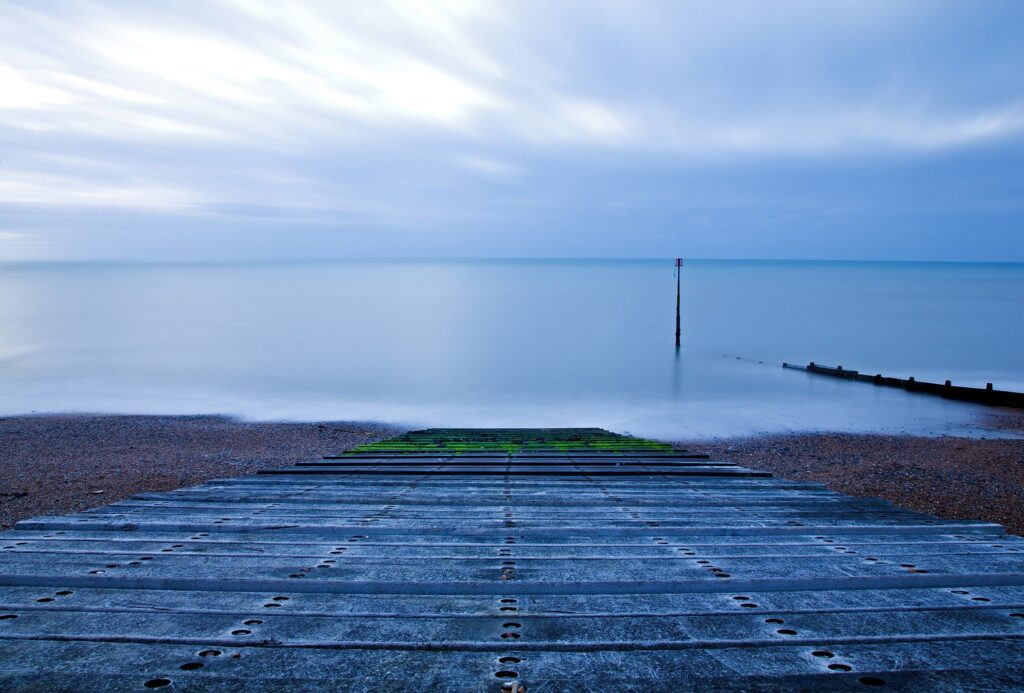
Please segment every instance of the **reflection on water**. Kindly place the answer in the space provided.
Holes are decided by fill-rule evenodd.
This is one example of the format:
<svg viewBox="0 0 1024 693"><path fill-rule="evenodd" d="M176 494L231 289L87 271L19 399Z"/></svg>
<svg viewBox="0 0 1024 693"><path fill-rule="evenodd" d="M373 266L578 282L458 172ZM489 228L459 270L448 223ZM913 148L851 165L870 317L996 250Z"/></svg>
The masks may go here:
<svg viewBox="0 0 1024 693"><path fill-rule="evenodd" d="M379 262L211 265L9 265L0 269L0 413L79 411L236 414L252 418L373 419L422 425L599 426L653 436L725 435L784 430L877 430L939 433L964 430L978 410L968 405L782 370L781 361L832 363L895 375L1024 389L1024 362L1019 358L1024 316L1024 266L854 263L688 262L682 273L683 346L674 348L675 279L671 262L622 261Z"/></svg>

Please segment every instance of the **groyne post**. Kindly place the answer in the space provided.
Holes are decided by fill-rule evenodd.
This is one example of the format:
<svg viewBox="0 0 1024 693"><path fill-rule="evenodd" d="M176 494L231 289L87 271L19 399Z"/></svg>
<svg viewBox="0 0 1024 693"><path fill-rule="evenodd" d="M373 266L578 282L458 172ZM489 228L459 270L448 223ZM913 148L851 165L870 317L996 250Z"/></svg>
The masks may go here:
<svg viewBox="0 0 1024 693"><path fill-rule="evenodd" d="M677 284L675 316L675 344L677 348L680 347L681 341L680 301L680 279L681 269L683 262L681 258L676 258L675 263Z"/></svg>
<svg viewBox="0 0 1024 693"><path fill-rule="evenodd" d="M899 388L909 391L941 396L945 398L1001 406L1024 408L1024 392L1019 392L995 390L992 383L986 383L984 388L954 385L951 379L947 379L942 382L917 381L913 375L904 380L896 377L885 377L881 374L870 375L854 370L847 369L840 365L833 367L819 365L812 361L804 368L783 362L783 367L839 378Z"/></svg>

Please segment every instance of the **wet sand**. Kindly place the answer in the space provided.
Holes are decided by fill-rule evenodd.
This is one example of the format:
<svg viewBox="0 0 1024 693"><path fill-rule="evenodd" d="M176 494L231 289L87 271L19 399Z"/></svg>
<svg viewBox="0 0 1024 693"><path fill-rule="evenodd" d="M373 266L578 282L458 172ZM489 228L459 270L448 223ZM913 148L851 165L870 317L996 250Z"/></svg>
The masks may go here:
<svg viewBox="0 0 1024 693"><path fill-rule="evenodd" d="M140 492L176 489L216 478L250 474L258 470L284 466L401 433L403 429L372 423L251 423L220 417L100 416L35 416L0 418L0 528L29 517L73 512L113 502ZM682 441L683 446L791 479L819 481L842 494L885 498L901 506L952 519L978 519L1004 524L1011 533L1024 534L1024 440L1008 440L844 434L806 434L709 441ZM1020 415L1000 415L1003 430L1020 430Z"/></svg>

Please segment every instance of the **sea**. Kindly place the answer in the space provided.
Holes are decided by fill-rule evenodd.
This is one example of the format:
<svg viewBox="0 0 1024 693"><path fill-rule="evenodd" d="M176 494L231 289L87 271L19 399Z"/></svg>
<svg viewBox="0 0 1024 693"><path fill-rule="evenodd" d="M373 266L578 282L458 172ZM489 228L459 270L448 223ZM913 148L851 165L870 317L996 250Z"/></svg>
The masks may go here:
<svg viewBox="0 0 1024 693"><path fill-rule="evenodd" d="M994 436L986 407L783 369L781 363L838 365L871 373L1024 391L1024 264L685 260L680 275L682 341L675 347L676 272L673 259L660 260L407 260L237 264L83 263L0 264L0 416L57 413L224 414L251 420L369 420L413 426L604 427L615 431L668 439L716 438L774 433L823 431Z"/></svg>

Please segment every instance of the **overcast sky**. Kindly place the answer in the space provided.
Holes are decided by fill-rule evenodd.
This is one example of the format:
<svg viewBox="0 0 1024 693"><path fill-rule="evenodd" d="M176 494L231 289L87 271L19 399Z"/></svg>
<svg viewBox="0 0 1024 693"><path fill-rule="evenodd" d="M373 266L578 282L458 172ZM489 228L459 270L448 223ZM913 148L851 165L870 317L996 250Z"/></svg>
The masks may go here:
<svg viewBox="0 0 1024 693"><path fill-rule="evenodd" d="M1024 3L983 0L748 2L506 0L491 2L294 2L244 0L63 2L4 0L0 6L0 259L284 259L409 256L525 257L665 257L1024 260Z"/></svg>

